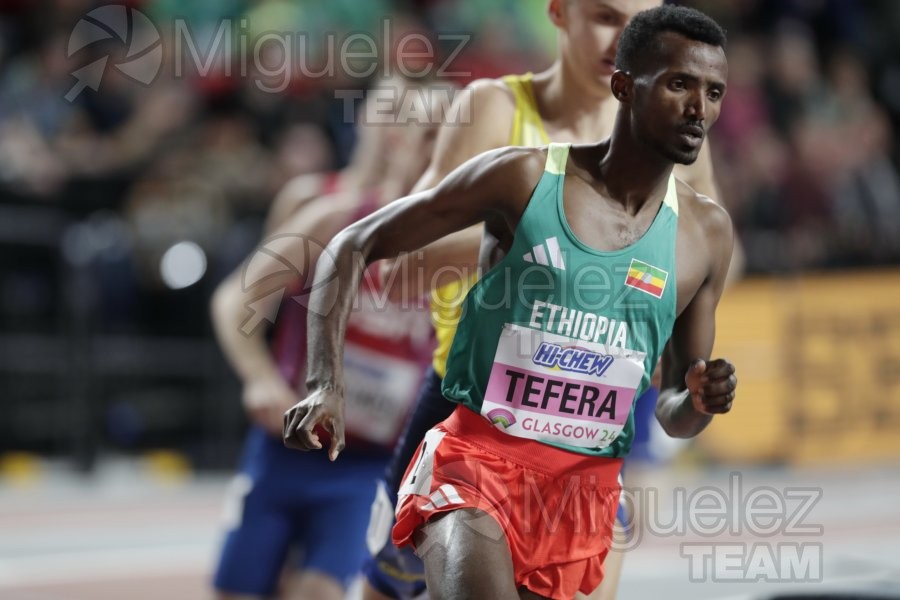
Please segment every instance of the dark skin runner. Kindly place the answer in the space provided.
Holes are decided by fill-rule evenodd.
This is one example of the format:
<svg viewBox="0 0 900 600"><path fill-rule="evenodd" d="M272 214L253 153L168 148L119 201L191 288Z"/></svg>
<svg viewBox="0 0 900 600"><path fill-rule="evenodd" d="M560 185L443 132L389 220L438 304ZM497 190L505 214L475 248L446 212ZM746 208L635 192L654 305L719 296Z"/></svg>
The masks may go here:
<svg viewBox="0 0 900 600"><path fill-rule="evenodd" d="M434 188L394 203L341 232L327 247L333 261L320 261L310 302L308 396L284 414L284 441L287 446L308 451L323 447L314 429L320 425L331 433L329 456L334 461L344 446L342 359L344 328L365 264L414 250L461 229L484 221L486 231L481 254L485 271L498 262L511 245L515 229L545 168L546 148L505 148L480 155L462 165ZM621 104L611 138L592 144L571 147L564 188L566 218L577 236L590 247L609 252L631 245L648 230L663 201L674 165L696 161L706 133L718 117L727 79L727 62L722 48L695 41L674 32L660 34L661 52L635 73L616 72L612 79L612 91ZM732 363L725 359L710 360L715 334L715 310L723 289L733 246L732 222L724 209L678 181L679 214L676 247L677 283L677 318L662 360L662 390L655 414L666 432L673 437L693 437L702 431L715 415L730 411L737 384ZM476 590L477 597L517 598L508 548L492 536L481 535L457 522L479 516L467 508L423 525L418 536L445 541L444 550L424 557L430 592L452 597L464 590ZM446 577L449 568L460 576Z"/></svg>

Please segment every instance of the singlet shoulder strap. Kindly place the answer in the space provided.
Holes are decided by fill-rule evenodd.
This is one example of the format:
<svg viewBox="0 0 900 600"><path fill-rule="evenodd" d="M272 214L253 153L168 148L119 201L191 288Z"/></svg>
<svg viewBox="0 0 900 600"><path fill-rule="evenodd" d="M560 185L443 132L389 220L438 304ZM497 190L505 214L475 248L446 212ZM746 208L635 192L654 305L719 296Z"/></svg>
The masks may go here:
<svg viewBox="0 0 900 600"><path fill-rule="evenodd" d="M548 147L547 158L544 171L556 175L561 175L565 173L566 164L571 144L566 143L551 143Z"/></svg>
<svg viewBox="0 0 900 600"><path fill-rule="evenodd" d="M544 128L543 123L537 108L537 104L532 85L533 74L529 72L521 75L505 75L502 80L512 93L515 101L515 112L513 120L513 129L510 136L509 145L540 145L548 143L549 139Z"/></svg>
<svg viewBox="0 0 900 600"><path fill-rule="evenodd" d="M663 201L664 205L668 206L673 212L677 216L679 212L679 208L676 181L674 174L671 174L668 181L667 191Z"/></svg>

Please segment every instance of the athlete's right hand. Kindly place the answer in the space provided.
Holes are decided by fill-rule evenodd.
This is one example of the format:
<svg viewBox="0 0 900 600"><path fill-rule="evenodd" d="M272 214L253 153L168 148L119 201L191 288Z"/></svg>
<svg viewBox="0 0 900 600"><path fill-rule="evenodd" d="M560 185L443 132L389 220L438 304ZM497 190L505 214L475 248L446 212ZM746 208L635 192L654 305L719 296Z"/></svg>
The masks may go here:
<svg viewBox="0 0 900 600"><path fill-rule="evenodd" d="M262 427L273 436L281 436L283 428L283 414L296 400L296 395L279 375L272 377L262 377L247 381L244 385L242 397L242 402L250 420Z"/></svg>
<svg viewBox="0 0 900 600"><path fill-rule="evenodd" d="M316 426L322 426L331 436L329 455L330 460L334 461L345 446L344 417L344 399L338 391L331 389L313 390L307 397L296 404L284 413L283 428L283 442L286 447L302 450L312 450L321 449L322 445L315 430Z"/></svg>

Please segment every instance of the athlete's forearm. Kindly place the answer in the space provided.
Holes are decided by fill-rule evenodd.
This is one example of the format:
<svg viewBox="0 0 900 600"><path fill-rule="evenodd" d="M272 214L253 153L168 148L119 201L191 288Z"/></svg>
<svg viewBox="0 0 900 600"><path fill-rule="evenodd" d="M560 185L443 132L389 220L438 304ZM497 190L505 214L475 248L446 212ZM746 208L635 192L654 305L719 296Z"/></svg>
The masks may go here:
<svg viewBox="0 0 900 600"><path fill-rule="evenodd" d="M213 295L211 302L211 317L216 337L228 362L244 382L253 380L279 376L276 364L268 348L264 334L264 327L258 326L248 330L247 312L247 301L243 297L238 278L232 275L219 286ZM256 306L257 311L262 309Z"/></svg>
<svg viewBox="0 0 900 600"><path fill-rule="evenodd" d="M694 407L688 389L677 390L679 389L669 388L661 391L656 409L656 417L666 433L673 438L690 438L696 436L705 429L712 420L711 416L698 412Z"/></svg>
<svg viewBox="0 0 900 600"><path fill-rule="evenodd" d="M346 327L359 285L368 263L368 247L359 236L359 227L350 226L333 238L317 261L307 317L308 357L307 388L310 392L327 389L343 391L342 367L344 339Z"/></svg>

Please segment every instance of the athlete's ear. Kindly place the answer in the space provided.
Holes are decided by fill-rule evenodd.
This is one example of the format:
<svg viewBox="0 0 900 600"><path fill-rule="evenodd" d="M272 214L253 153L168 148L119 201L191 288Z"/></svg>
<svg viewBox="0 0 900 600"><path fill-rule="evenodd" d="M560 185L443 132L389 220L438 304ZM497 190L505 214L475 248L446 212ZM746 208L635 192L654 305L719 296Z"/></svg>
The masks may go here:
<svg viewBox="0 0 900 600"><path fill-rule="evenodd" d="M552 23L557 27L562 28L565 26L564 10L565 10L564 4L570 0L550 0L548 6L548 14Z"/></svg>
<svg viewBox="0 0 900 600"><path fill-rule="evenodd" d="M611 88L614 96L619 102L624 103L630 102L633 96L633 91L634 81L632 76L624 71L618 70L613 73L611 80Z"/></svg>

